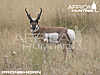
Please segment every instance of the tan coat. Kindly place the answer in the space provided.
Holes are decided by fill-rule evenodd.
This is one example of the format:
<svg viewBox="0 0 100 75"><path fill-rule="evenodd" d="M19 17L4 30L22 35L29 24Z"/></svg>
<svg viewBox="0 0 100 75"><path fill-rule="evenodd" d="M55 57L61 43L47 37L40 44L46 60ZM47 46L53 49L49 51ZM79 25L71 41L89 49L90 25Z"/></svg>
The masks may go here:
<svg viewBox="0 0 100 75"><path fill-rule="evenodd" d="M67 34L67 28L61 27L52 27L43 26L39 27L39 28L38 32L41 33L56 33L63 34Z"/></svg>

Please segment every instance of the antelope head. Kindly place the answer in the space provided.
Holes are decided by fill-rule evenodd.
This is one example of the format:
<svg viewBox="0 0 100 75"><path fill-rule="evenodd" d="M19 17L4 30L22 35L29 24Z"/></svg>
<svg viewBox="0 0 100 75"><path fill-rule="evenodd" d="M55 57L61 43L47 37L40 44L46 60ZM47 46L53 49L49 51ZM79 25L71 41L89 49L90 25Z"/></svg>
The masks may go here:
<svg viewBox="0 0 100 75"><path fill-rule="evenodd" d="M40 18L42 12L42 8L40 8L40 12L37 17L38 18L33 19L29 13L28 12L26 7L25 10L25 11L29 20L30 20L30 23L31 27L30 25L31 31L31 32L35 32L38 31L39 27L38 22Z"/></svg>

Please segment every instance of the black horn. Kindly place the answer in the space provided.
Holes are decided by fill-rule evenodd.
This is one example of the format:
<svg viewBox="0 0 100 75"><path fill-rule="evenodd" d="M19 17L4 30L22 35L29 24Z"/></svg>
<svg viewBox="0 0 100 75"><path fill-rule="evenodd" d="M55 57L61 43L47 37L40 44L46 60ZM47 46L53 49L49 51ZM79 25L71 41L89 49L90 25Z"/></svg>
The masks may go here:
<svg viewBox="0 0 100 75"><path fill-rule="evenodd" d="M26 7L25 10L25 11L31 23L33 21L30 14L28 12Z"/></svg>
<svg viewBox="0 0 100 75"><path fill-rule="evenodd" d="M40 8L40 12L37 17L36 22L37 20L37 23L40 18L42 12L42 8Z"/></svg>

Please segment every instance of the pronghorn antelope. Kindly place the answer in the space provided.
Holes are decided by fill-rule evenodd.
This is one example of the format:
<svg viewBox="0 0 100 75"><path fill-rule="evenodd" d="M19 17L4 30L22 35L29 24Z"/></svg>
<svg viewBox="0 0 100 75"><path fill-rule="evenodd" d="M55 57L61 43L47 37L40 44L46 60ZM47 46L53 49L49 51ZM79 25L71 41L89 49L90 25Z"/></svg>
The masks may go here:
<svg viewBox="0 0 100 75"><path fill-rule="evenodd" d="M64 38L67 40L62 42L65 44L65 45L63 49L64 55L64 60L66 58L67 50L66 52L66 47L72 51L73 52L74 52L72 48L71 47L72 44L75 39L75 32L71 29L70 29L63 27L53 27L39 26L38 22L40 18L42 12L42 8L40 8L40 12L37 17L38 18L33 19L29 13L28 12L26 7L25 10L25 11L29 20L30 20L30 26L32 34L39 34L37 33L45 34L45 39L42 40L42 42L46 42L45 41L49 43L53 41L55 41L57 43L59 43L63 41L61 40L60 39L64 33L64 36L65 34L67 38L63 37ZM56 41L60 40L59 42Z"/></svg>

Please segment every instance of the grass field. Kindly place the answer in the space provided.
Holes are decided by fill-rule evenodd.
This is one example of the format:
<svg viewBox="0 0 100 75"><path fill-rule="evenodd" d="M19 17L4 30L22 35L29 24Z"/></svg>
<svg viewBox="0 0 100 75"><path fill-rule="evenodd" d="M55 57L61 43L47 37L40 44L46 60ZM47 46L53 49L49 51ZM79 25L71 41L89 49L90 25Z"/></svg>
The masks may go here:
<svg viewBox="0 0 100 75"><path fill-rule="evenodd" d="M86 0L76 0L78 1L72 0L46 0L0 0L0 59L0 71L5 70L25 70L40 71L43 73L40 75L99 75L100 73L100 20L99 22L100 18L100 3L98 1L100 0L95 0L96 3L97 1L97 9L99 12L97 13L75 13L69 12L71 11L67 9L68 5L75 4L85 4L89 5L92 4L93 0L88 1ZM75 49L75 54L73 58L70 51L67 51L67 56L65 60L63 60L63 51L60 49L50 49L46 51L47 50L34 49L32 45L30 45L34 43L34 41L33 37L25 33L30 33L30 26L29 21L24 10L26 8L28 8L28 10L31 14L33 17L37 17L40 7L43 9L43 12L39 22L40 27L41 26L54 26L68 27L74 29L75 29L76 24L79 28L79 30L81 30L86 26L82 33L82 42L81 47L77 44L78 40L76 37L76 40L73 45L74 51ZM32 39L26 39L27 38L32 38ZM78 37L78 34L75 35ZM25 39L27 40L26 41L25 43ZM0 73L1 75L1 71Z"/></svg>

